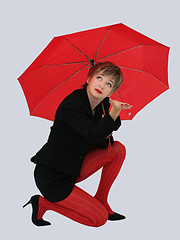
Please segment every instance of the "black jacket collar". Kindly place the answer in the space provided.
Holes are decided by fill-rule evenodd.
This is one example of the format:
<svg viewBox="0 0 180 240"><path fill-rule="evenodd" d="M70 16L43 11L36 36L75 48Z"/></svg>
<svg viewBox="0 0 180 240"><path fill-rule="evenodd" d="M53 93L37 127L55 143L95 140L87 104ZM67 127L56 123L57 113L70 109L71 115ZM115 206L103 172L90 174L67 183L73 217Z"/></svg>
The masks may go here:
<svg viewBox="0 0 180 240"><path fill-rule="evenodd" d="M83 103L84 102L86 106L86 109L91 118L94 118L94 115L93 115L89 99L86 88L85 86L82 90ZM97 105L95 109L95 115L99 114L102 115L103 113L102 102L104 105L105 109L109 108L109 98L107 97Z"/></svg>

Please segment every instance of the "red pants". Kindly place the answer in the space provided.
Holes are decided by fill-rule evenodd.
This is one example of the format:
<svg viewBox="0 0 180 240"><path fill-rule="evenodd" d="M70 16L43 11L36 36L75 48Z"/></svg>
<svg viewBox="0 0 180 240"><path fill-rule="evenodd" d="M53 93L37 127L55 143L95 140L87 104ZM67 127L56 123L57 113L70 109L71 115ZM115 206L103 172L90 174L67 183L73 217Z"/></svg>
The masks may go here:
<svg viewBox="0 0 180 240"><path fill-rule="evenodd" d="M110 154L107 149L100 149L98 148L91 151L84 158L81 170L80 177L78 177L76 182L82 181L103 167L100 181L97 192L94 197L77 186L75 185L70 195L65 199L59 202L52 203L40 196L39 202L38 219L41 219L47 210L52 210L61 214L75 221L88 226L98 227L106 223L109 214L114 214L107 201L109 191L120 170L122 165L125 158L126 152L125 146L119 142L115 141L112 146Z"/></svg>

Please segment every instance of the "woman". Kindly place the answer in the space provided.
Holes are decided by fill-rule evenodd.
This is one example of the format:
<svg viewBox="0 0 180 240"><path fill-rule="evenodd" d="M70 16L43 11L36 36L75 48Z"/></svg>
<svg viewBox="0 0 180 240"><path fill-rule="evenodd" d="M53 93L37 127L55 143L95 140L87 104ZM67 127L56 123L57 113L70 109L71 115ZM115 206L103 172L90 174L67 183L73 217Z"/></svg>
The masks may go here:
<svg viewBox="0 0 180 240"><path fill-rule="evenodd" d="M51 225L46 221L42 217L47 210L52 210L84 225L97 227L102 226L108 220L120 220L126 217L113 211L107 202L108 194L112 184L117 176L123 163L126 153L126 149L120 142L114 141L111 133L119 128L121 124L119 114L122 109L129 109L133 107L128 104L109 99L110 95L119 88L123 81L120 68L110 62L99 62L89 70L87 81L82 89L76 89L61 102L56 112L54 122L47 143L30 160L36 164L34 175L36 184L42 195L34 195L23 207L31 203L33 208L32 217L32 222L37 226ZM74 184L85 179L100 169L103 166L100 183L98 189L94 197L89 194ZM109 112L110 103L113 106Z"/></svg>

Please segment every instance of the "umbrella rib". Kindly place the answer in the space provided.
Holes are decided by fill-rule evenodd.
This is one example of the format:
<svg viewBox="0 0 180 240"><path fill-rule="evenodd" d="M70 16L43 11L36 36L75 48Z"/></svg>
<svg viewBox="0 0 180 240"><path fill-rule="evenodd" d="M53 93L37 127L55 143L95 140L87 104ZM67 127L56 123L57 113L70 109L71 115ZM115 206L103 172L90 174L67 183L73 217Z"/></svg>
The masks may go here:
<svg viewBox="0 0 180 240"><path fill-rule="evenodd" d="M86 66L87 64L86 63L88 62L84 61L81 61L77 62L72 62L66 63L56 64L46 65L42 65L38 67L49 67L58 66L67 65L74 64L78 64L78 63Z"/></svg>
<svg viewBox="0 0 180 240"><path fill-rule="evenodd" d="M129 116L131 115L129 111L127 109L123 109L126 110L130 119L131 120L133 119ZM118 95L122 102L124 102L122 98L118 92L116 90L117 95Z"/></svg>
<svg viewBox="0 0 180 240"><path fill-rule="evenodd" d="M130 70L139 72L144 73L149 75L159 82L161 84L162 84L167 87L166 85L157 78L151 74L144 70L140 70L126 67L120 65L116 65L119 66L121 68L127 69Z"/></svg>
<svg viewBox="0 0 180 240"><path fill-rule="evenodd" d="M86 68L84 67L88 66L88 63L87 65L83 67L77 71L72 75L69 77L64 81L54 88L50 90L47 94L48 94L53 91L58 87L63 84L63 83L67 81L71 78L78 73L84 69L82 68ZM44 99L43 97L32 111L31 113L33 113L38 106L43 100ZM46 94L45 98L47 96Z"/></svg>
<svg viewBox="0 0 180 240"><path fill-rule="evenodd" d="M72 43L66 38L64 37L65 40L70 43L73 47L87 58L88 62L92 61L91 60L88 56L79 49Z"/></svg>
<svg viewBox="0 0 180 240"><path fill-rule="evenodd" d="M96 59L97 54L105 39L109 31L112 27L109 27L107 30L107 31L99 46L94 56L94 59Z"/></svg>
<svg viewBox="0 0 180 240"><path fill-rule="evenodd" d="M111 56L121 53L131 50L137 48L144 46L154 46L163 47L165 46L161 46L153 44L140 44L140 45L130 48L120 51L107 55L98 59L99 60L100 59L104 59L110 56Z"/></svg>
<svg viewBox="0 0 180 240"><path fill-rule="evenodd" d="M100 59L104 59L110 56L111 56L124 52L137 48L138 48L145 45L146 44L143 44L130 48L120 51L107 55L98 59L99 60Z"/></svg>

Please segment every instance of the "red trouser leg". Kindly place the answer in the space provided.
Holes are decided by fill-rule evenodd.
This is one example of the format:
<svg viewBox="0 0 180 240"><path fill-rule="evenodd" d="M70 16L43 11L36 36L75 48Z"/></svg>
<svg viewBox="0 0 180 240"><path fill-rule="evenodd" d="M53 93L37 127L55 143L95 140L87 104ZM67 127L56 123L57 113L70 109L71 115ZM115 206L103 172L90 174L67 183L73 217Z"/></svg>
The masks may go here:
<svg viewBox="0 0 180 240"><path fill-rule="evenodd" d="M91 151L85 156L81 170L81 174L79 178L77 178L77 182L84 180L102 167L103 167L101 178L98 189L94 197L89 194L77 186L74 186L74 188L70 195L65 199L59 202L53 203L50 202L44 198L40 196L39 204L38 219L41 219L46 210L52 210L61 214L75 221L85 225L91 226L98 227L102 225L107 221L109 213L111 214L114 213L108 204L107 201L108 194L112 184L117 176L123 163L125 157L126 151L124 146L120 143L115 141L111 149L111 153L108 153L108 149L95 149Z"/></svg>
<svg viewBox="0 0 180 240"><path fill-rule="evenodd" d="M124 145L117 141L116 140L112 146L111 151L109 154L107 149L97 149L93 150L86 155L83 161L83 164L81 170L81 174L79 178L78 177L76 182L79 182L87 178L91 175L97 171L102 167L103 167L101 175L101 178L98 189L94 197L104 205L108 211L109 215L114 213L110 207L107 201L108 197L108 194L110 189L120 170L126 155L126 150Z"/></svg>
<svg viewBox="0 0 180 240"><path fill-rule="evenodd" d="M39 202L38 219L41 219L46 211L48 210L52 210L61 214L79 223L89 226L98 227L105 224L108 218L108 213L105 207L97 200L89 194L80 188L76 186L74 186L74 188L70 195L65 199L59 202L54 203L50 202L43 197L40 196Z"/></svg>

